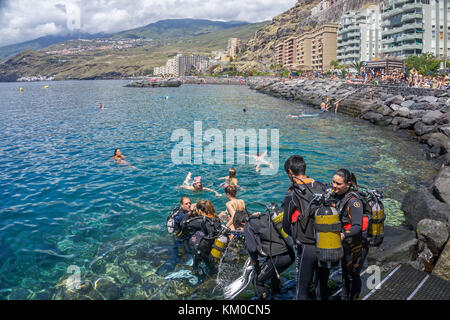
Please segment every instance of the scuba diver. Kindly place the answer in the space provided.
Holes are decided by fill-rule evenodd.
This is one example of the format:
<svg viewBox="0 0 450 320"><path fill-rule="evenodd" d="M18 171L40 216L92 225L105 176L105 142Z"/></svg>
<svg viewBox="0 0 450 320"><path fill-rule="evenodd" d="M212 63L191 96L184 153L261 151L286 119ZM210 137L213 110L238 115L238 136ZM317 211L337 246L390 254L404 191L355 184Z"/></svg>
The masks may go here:
<svg viewBox="0 0 450 320"><path fill-rule="evenodd" d="M284 212L282 225L287 234L291 235L296 244L297 258L297 281L296 300L307 300L309 297L309 288L314 276L316 280L316 299L321 300L328 300L328 281L330 269L327 265L319 263L316 253L316 234L314 218L311 214L311 203L315 194L322 194L326 191L324 185L306 176L306 164L302 156L294 155L287 159L284 166L287 173L292 184L289 188L283 201L283 206Z"/></svg>
<svg viewBox="0 0 450 320"><path fill-rule="evenodd" d="M271 280L272 297L280 292L280 274L288 268L295 260L295 255L292 241L289 237L290 242L286 240L273 221L272 213L268 210L264 213L256 213L250 216L244 227L244 236L248 253L255 272L254 279L254 288L256 296L261 299L265 299L267 295L265 284L268 280ZM264 262L260 265L258 257L265 258ZM281 218L278 223L281 230Z"/></svg>
<svg viewBox="0 0 450 320"><path fill-rule="evenodd" d="M173 271L179 259L180 249L185 248L188 254L190 251L187 242L188 239L183 231L181 224L184 219L188 216L193 214L192 210L193 206L189 197L183 195L180 200L180 205L174 208L170 214L167 219L167 229L169 233L173 235L174 240L172 253L168 261L164 264L158 269L157 274L160 274L168 272Z"/></svg>
<svg viewBox="0 0 450 320"><path fill-rule="evenodd" d="M181 223L181 226L183 231L189 239L189 246L193 253L193 268L194 274L201 277L206 274L211 275L215 273L216 271L215 261L210 254L214 240L220 233L222 229L221 223L210 200L199 201L194 210L194 214L186 216ZM206 270L203 270L201 266L203 261Z"/></svg>
<svg viewBox="0 0 450 320"><path fill-rule="evenodd" d="M342 259L342 278L343 276L342 300L353 300L357 299L361 291L361 281L360 274L366 257L368 252L368 242L367 235L369 222L368 217L364 215L364 209L362 200L357 192L358 188L356 178L354 174L345 169L340 169L334 173L332 184L336 202L335 206L341 214L341 219L343 226L341 234L342 245L344 250L344 255Z"/></svg>

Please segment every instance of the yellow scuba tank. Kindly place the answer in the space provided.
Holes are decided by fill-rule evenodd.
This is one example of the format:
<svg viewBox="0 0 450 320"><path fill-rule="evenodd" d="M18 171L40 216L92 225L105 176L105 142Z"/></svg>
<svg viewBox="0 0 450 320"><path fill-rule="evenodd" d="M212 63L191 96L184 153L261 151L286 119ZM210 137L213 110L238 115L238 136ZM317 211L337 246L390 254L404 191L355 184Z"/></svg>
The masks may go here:
<svg viewBox="0 0 450 320"><path fill-rule="evenodd" d="M323 206L323 205L316 209L315 216L316 244L316 252L319 263L324 264L330 267L333 265L338 264L343 256L343 250L340 237L341 229L341 224L339 212L336 208L329 206Z"/></svg>
<svg viewBox="0 0 450 320"><path fill-rule="evenodd" d="M383 242L384 236L384 223L385 217L383 204L380 202L376 202L371 205L371 213L369 231L370 246L379 246Z"/></svg>
<svg viewBox="0 0 450 320"><path fill-rule="evenodd" d="M284 230L282 226L282 222L284 214L284 213L281 209L275 208L272 213L271 216L272 221L279 234L282 236L285 242L289 249L293 250L293 248L294 244L292 239Z"/></svg>
<svg viewBox="0 0 450 320"><path fill-rule="evenodd" d="M228 237L224 234L222 234L214 240L210 254L214 259L219 260L220 260L223 254L226 249L228 242Z"/></svg>

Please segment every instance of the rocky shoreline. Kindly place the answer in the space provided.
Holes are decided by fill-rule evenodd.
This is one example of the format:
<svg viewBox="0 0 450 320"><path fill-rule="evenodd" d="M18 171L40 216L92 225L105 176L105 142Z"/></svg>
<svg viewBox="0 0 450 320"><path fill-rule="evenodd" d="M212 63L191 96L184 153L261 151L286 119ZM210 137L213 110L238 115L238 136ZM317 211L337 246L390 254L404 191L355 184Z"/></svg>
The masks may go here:
<svg viewBox="0 0 450 320"><path fill-rule="evenodd" d="M434 90L422 88L410 88L398 85L381 85L349 84L342 80L327 80L323 79L305 80L291 80L272 78L256 78L247 81L250 88L269 95L294 101L307 103L318 109L327 96L339 102L338 112L369 121L374 124L396 131L404 130L421 143L426 145L427 157L440 167L438 174L429 188L420 188L407 193L402 203L402 209L405 215L405 226L401 228L386 228L386 239L380 248L371 248L368 258L369 264L377 264L385 271L400 263L407 263L419 270L434 274L450 282L450 246L448 242L450 223L450 90Z"/></svg>

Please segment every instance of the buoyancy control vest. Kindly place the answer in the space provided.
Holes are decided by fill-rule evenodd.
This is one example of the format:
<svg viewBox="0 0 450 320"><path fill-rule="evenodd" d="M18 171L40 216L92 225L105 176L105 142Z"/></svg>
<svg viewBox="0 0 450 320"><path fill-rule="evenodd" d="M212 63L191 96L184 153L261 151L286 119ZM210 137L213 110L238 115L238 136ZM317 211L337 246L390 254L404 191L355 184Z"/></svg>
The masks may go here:
<svg viewBox="0 0 450 320"><path fill-rule="evenodd" d="M181 225L181 223L184 218L188 213L183 211L179 206L176 206L172 211L167 218L167 219L166 223L168 232L178 238L181 238L183 233Z"/></svg>
<svg viewBox="0 0 450 320"><path fill-rule="evenodd" d="M348 226L352 224L348 217L348 210L344 210L346 205L352 198L356 198L360 200L363 206L363 235L368 241L370 246L376 247L382 244L384 237L384 223L385 219L384 206L382 202L383 195L381 191L373 190L359 190L357 191L353 191L348 193L345 198L341 201L340 208L341 212L343 210L347 212L342 212L343 222L348 224L343 226L348 228Z"/></svg>
<svg viewBox="0 0 450 320"><path fill-rule="evenodd" d="M189 244L196 254L203 256L206 256L210 253L212 244L215 238L220 234L221 226L220 220L216 219L212 219L207 217L201 216L192 216L184 220L181 225L185 233L189 235Z"/></svg>
<svg viewBox="0 0 450 320"><path fill-rule="evenodd" d="M292 215L291 221L294 222L293 233L292 235L297 244L307 244L316 245L316 240L314 214L320 205L312 201L316 194L322 194L325 190L324 184L315 181L307 187L304 185L294 183L292 186L294 193L299 203L300 207Z"/></svg>
<svg viewBox="0 0 450 320"><path fill-rule="evenodd" d="M270 257L285 253L290 250L287 245L283 237L277 230L268 213L258 213L250 216L246 226L246 228L250 228L258 240L256 244L259 255L267 257Z"/></svg>

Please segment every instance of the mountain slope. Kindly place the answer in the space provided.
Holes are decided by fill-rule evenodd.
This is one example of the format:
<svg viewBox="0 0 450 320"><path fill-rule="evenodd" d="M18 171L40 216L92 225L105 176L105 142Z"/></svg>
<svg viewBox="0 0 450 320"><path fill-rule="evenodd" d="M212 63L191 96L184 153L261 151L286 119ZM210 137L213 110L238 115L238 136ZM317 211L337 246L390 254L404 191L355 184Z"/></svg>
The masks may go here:
<svg viewBox="0 0 450 320"><path fill-rule="evenodd" d="M238 71L243 72L254 70L269 70L271 66L275 65L275 46L292 36L299 36L303 33L311 30L315 27L324 23L339 23L340 18L344 12L358 10L369 4L379 4L382 0L342 0L336 3L331 7L315 17L311 16L311 9L317 5L321 0L300 0L292 8L281 14L273 18L271 22L262 27L248 43L247 48L243 53L239 55L237 60L234 64Z"/></svg>
<svg viewBox="0 0 450 320"><path fill-rule="evenodd" d="M109 35L103 34L95 34L93 35L85 33L72 33L74 34L60 35L54 35L42 37L32 40L21 43L0 47L0 60L6 58L10 57L23 51L28 50L38 50L49 46L55 44L64 42L69 40L81 38L88 39L107 37Z"/></svg>
<svg viewBox="0 0 450 320"><path fill-rule="evenodd" d="M18 77L39 75L48 76L54 75L56 79L111 79L150 74L154 67L165 64L168 58L180 52L188 54L192 53L207 54L217 50L224 50L230 37L237 37L247 40L254 36L256 31L262 27L265 23L250 24L228 23L227 27L218 31L204 34L197 34L198 30L206 30L202 28L192 27L189 35L150 41L141 46L119 50L101 50L85 51L79 54L70 55L48 54L47 52L81 46L83 41L74 40L55 45L38 51L26 51L4 60L0 62L0 81L15 81ZM113 35L113 37L124 38L123 36ZM139 35L138 31L132 34Z"/></svg>

